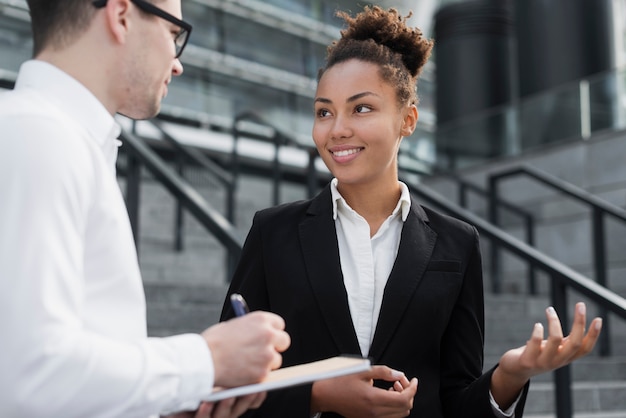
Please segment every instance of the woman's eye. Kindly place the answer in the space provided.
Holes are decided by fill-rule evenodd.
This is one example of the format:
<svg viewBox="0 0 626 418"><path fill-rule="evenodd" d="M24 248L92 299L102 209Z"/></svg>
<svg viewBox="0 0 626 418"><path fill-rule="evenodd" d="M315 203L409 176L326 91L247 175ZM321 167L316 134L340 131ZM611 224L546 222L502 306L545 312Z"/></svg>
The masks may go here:
<svg viewBox="0 0 626 418"><path fill-rule="evenodd" d="M356 105L355 112L358 113L366 113L371 112L372 109L368 106L366 105L358 105L357 107Z"/></svg>
<svg viewBox="0 0 626 418"><path fill-rule="evenodd" d="M328 110L324 109L321 109L316 112L316 113L318 117L325 117L329 115L329 114Z"/></svg>

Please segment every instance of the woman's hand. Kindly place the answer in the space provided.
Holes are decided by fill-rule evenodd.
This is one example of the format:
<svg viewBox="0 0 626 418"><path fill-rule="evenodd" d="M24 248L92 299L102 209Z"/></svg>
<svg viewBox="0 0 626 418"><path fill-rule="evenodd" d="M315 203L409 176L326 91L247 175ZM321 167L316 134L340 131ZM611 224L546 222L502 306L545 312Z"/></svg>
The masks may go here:
<svg viewBox="0 0 626 418"><path fill-rule="evenodd" d="M492 377L491 388L494 398L501 408L508 408L517 396L522 388L531 377L560 368L569 364L575 360L590 353L594 347L600 334L602 323L602 318L595 318L591 323L589 329L585 334L586 320L586 306L581 302L576 305L574 320L570 334L564 338L561 323L555 310L551 307L547 309L546 314L548 322L548 337L544 340L544 329L540 323L535 324L531 337L525 346L507 351L501 358L499 364Z"/></svg>
<svg viewBox="0 0 626 418"><path fill-rule="evenodd" d="M370 371L336 378L318 381L313 384L311 401L312 413L333 411L346 417L364 418L369 417L404 417L408 416L413 406L413 400L417 390L417 379L413 378L410 382L402 373L385 366L373 366ZM374 379L387 381L393 383L389 390L373 387Z"/></svg>

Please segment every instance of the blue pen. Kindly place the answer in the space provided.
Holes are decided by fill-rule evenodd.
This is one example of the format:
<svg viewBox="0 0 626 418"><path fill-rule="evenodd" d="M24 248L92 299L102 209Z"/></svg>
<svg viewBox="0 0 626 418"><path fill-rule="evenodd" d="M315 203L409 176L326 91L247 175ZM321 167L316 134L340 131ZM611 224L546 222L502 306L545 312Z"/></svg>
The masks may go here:
<svg viewBox="0 0 626 418"><path fill-rule="evenodd" d="M237 317L242 316L248 313L249 309L245 300L240 294L234 293L230 296L231 304Z"/></svg>

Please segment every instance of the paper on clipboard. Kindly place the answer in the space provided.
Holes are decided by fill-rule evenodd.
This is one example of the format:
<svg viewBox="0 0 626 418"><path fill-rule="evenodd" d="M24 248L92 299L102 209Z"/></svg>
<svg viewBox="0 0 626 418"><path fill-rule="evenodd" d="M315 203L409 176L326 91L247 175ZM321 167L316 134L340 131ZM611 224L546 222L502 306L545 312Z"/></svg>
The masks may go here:
<svg viewBox="0 0 626 418"><path fill-rule="evenodd" d="M322 360L283 368L272 371L266 379L259 383L225 389L217 388L204 400L209 402L213 402L228 398L277 389L292 386L309 383L316 381L369 370L371 367L369 359L356 357L342 356L338 356Z"/></svg>

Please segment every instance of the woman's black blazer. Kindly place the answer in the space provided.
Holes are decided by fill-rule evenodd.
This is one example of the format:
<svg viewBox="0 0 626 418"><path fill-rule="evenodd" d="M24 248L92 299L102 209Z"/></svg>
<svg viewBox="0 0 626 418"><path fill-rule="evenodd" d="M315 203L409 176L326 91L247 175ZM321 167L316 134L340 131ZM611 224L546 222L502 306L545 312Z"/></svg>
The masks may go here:
<svg viewBox="0 0 626 418"><path fill-rule="evenodd" d="M417 377L419 382L411 417L436 418L493 418L488 389L493 368L483 374L484 304L481 259L477 230L472 226L413 203L403 227L397 257L386 285L379 317L369 353L363 353L375 364L382 364L404 372L408 378ZM256 213L228 293L237 292L244 296L251 310L271 311L283 317L292 342L290 347L283 355L283 365L287 366L344 354L361 355L350 313L340 265L330 188L326 187L318 196L310 200L291 203L263 210ZM310 418L310 384L298 387L270 392L261 408L249 412L246 416L298 418ZM222 313L222 320L233 317L227 298ZM522 417L527 387L516 411L516 418ZM389 383L375 382L384 388ZM324 417L338 416L324 413Z"/></svg>

